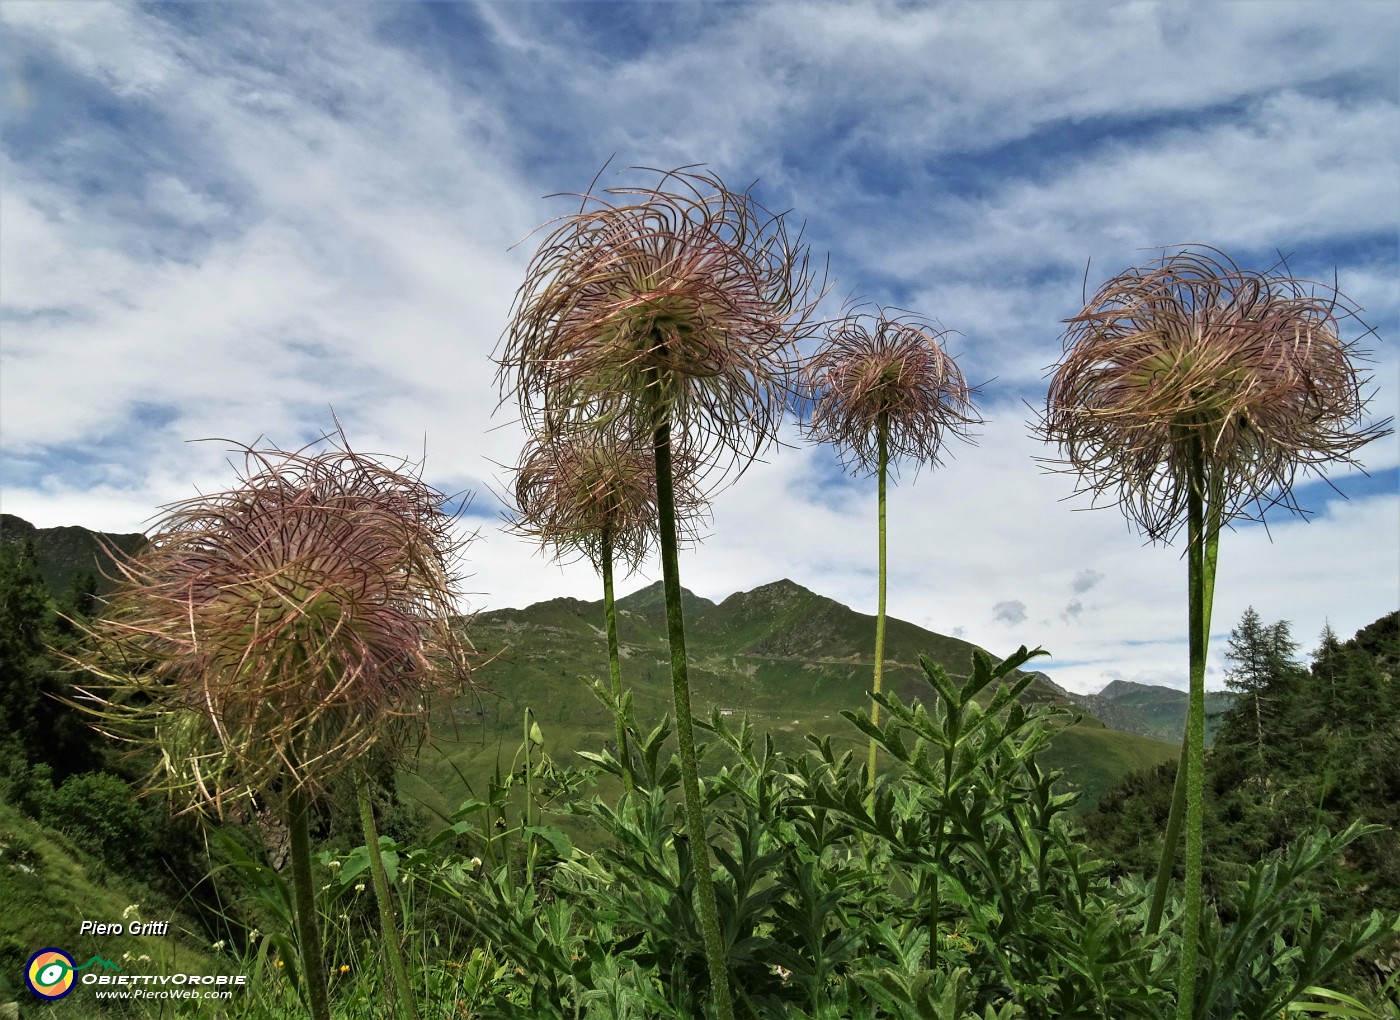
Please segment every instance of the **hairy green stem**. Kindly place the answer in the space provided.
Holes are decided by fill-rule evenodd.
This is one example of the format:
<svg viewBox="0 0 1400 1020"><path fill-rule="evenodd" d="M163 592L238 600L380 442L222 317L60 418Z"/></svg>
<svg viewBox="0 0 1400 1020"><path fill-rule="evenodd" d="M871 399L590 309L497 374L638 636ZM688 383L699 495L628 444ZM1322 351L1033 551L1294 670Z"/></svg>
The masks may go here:
<svg viewBox="0 0 1400 1020"><path fill-rule="evenodd" d="M296 926L302 966L302 977L307 994L312 1020L330 1020L328 989L317 919L310 850L309 819L310 802L305 792L298 790L288 796L286 809L289 834Z"/></svg>
<svg viewBox="0 0 1400 1020"><path fill-rule="evenodd" d="M369 868L379 912L381 929L381 951L392 979L392 983L403 1020L420 1020L404 956L389 884L380 849L380 839L375 819L369 779L365 770L360 770L356 778L356 791L363 834L368 855Z"/></svg>
<svg viewBox="0 0 1400 1020"><path fill-rule="evenodd" d="M940 868L936 867L929 869L930 894L928 915L929 935L929 970L934 971L938 970L940 949L939 944L939 931L941 908ZM945 808L940 810L937 823L939 828L934 840L932 858L936 862L941 861ZM949 788L945 785L945 791Z"/></svg>
<svg viewBox="0 0 1400 1020"><path fill-rule="evenodd" d="M873 692L878 695L882 690L884 644L886 624L887 591L887 507L888 443L888 415L882 412L877 421L878 530L878 583ZM869 748L868 771L870 788L869 805L873 806L877 771L877 743L872 736ZM879 724L879 701L872 701L871 724Z"/></svg>
<svg viewBox="0 0 1400 1020"><path fill-rule="evenodd" d="M1185 746L1186 786L1186 832L1185 895L1176 1020L1191 1020L1193 1014L1201 918L1203 909L1204 735L1204 679L1209 638L1209 621L1214 587L1207 596L1207 574L1213 578L1218 551L1219 527L1218 498L1207 499L1207 488L1211 497L1217 497L1217 485L1207 483L1204 452L1199 439L1192 438L1192 474L1188 496L1188 574L1190 646L1190 686Z"/></svg>
<svg viewBox="0 0 1400 1020"><path fill-rule="evenodd" d="M531 711L528 705L523 712L522 733L522 744L525 755L524 781L526 793L524 809L524 826L529 827L532 823L531 813L532 803L532 743L530 729Z"/></svg>
<svg viewBox="0 0 1400 1020"><path fill-rule="evenodd" d="M660 547L672 669L673 693L684 797L696 883L696 909L702 933L711 981L712 1000L719 1020L734 1020L725 948L722 941L707 838L707 827L701 798L692 723L678 561L678 546L669 419L658 410L653 438L654 443Z"/></svg>
<svg viewBox="0 0 1400 1020"><path fill-rule="evenodd" d="M951 737L943 746L943 772L942 799L937 818L937 831L932 837L933 849L932 860L939 862L944 842L946 819L949 813L948 802L953 795L955 752L962 730L961 694L956 716L950 710L944 730ZM937 867L931 869L931 889L929 913L930 961L930 971L937 968L939 951L938 940L941 904L940 872Z"/></svg>
<svg viewBox="0 0 1400 1020"><path fill-rule="evenodd" d="M1157 933L1164 910L1186 810L1186 763L1190 746L1190 730L1184 729L1173 793L1145 932L1150 936ZM1199 639L1203 649L1208 645L1213 607L1213 597L1217 570L1219 538L1221 527L1221 492L1218 478L1212 477L1208 487L1208 498L1205 511L1205 539L1202 557L1198 562L1188 550L1188 589L1190 585L1189 571L1199 565L1202 573L1202 601Z"/></svg>
<svg viewBox="0 0 1400 1020"><path fill-rule="evenodd" d="M624 719L621 707L622 699L622 682L613 577L613 540L611 528L604 528L602 538L601 570L604 590L604 606L611 686L613 694L618 761L621 765L625 790L631 791L634 786L634 781Z"/></svg>

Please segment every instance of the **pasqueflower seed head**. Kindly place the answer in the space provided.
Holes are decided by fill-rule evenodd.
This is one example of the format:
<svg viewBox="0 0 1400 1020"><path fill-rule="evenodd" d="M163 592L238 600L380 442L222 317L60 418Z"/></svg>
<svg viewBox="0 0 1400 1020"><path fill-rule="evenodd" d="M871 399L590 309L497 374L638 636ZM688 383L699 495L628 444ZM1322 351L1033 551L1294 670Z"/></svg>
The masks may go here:
<svg viewBox="0 0 1400 1020"><path fill-rule="evenodd" d="M887 451L891 464L906 458L918 464L937 465L945 439L951 435L967 440L970 427L981 423L962 372L943 346L947 334L916 317L880 309L876 314L851 313L831 325L826 340L802 371L803 391L811 402L811 416L805 430L810 440L835 444L848 468L874 471L878 462L878 436L882 423L886 431Z"/></svg>
<svg viewBox="0 0 1400 1020"><path fill-rule="evenodd" d="M323 453L244 448L245 468L235 488L168 506L143 551L119 562L120 578L106 614L91 628L96 647L83 666L102 683L82 691L86 705L114 735L157 747L161 764L154 786L177 794L196 807L219 807L230 793L285 794L300 787L319 792L341 766L383 743L397 750L421 732L424 705L437 690L456 688L470 676L467 645L452 623L457 595L452 564L456 549L446 497L426 485L406 464L395 469L352 451L341 436Z"/></svg>
<svg viewBox="0 0 1400 1020"><path fill-rule="evenodd" d="M1198 456L1222 519L1259 518L1275 504L1297 512L1291 491L1299 473L1320 473L1329 462L1353 463L1356 450L1389 431L1387 423L1363 424L1365 378L1353 362L1362 355L1341 330L1359 311L1334 287L1296 279L1279 270L1246 271L1215 249L1189 245L1109 280L1067 324L1062 359L1055 367L1038 433L1061 448L1060 468L1081 474L1084 491L1110 495L1151 540L1169 540L1185 521L1193 458Z"/></svg>
<svg viewBox="0 0 1400 1020"><path fill-rule="evenodd" d="M611 550L612 558L630 572L638 567L656 544L658 521L654 452L646 441L624 442L612 434L579 434L533 438L526 446L515 471L513 529L554 548L559 556L573 550L601 569L605 546ZM672 452L678 526L692 534L705 505L691 484L695 461L682 449Z"/></svg>
<svg viewBox="0 0 1400 1020"><path fill-rule="evenodd" d="M504 335L499 377L503 392L517 398L522 419L536 435L574 429L648 435L662 420L689 436L693 452L707 461L729 457L745 464L773 439L784 409L798 342L813 329L809 317L817 299L805 247L789 236L783 216L768 213L747 193L734 193L713 175L678 170L662 173L654 186L621 187L582 197L579 211L555 221L531 262Z"/></svg>

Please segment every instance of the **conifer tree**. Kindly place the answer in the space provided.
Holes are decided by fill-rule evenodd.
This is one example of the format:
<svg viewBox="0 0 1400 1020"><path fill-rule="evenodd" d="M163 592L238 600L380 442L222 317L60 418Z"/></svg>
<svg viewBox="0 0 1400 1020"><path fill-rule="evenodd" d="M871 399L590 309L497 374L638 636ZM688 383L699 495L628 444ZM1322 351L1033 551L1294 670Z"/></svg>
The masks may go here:
<svg viewBox="0 0 1400 1020"><path fill-rule="evenodd" d="M1346 709L1346 702L1351 700L1345 692L1345 683L1339 691L1339 673L1345 673L1344 655L1341 643L1329 622L1325 623L1319 638L1318 647L1314 652L1311 671L1314 682L1320 687L1326 696L1327 710L1325 714L1328 725L1335 728Z"/></svg>
<svg viewBox="0 0 1400 1020"><path fill-rule="evenodd" d="M0 729L17 736L28 752L40 705L41 665L48 611L43 583L39 575L33 544L27 541L0 547L0 674L5 680L0 686Z"/></svg>
<svg viewBox="0 0 1400 1020"><path fill-rule="evenodd" d="M1267 774L1266 748L1271 742L1276 702L1296 665L1293 660L1296 650L1289 623L1284 620L1265 626L1251 605L1246 610L1230 637L1225 657L1234 666L1225 673L1226 687L1242 695L1250 718L1252 737L1258 764L1256 779L1263 781Z"/></svg>

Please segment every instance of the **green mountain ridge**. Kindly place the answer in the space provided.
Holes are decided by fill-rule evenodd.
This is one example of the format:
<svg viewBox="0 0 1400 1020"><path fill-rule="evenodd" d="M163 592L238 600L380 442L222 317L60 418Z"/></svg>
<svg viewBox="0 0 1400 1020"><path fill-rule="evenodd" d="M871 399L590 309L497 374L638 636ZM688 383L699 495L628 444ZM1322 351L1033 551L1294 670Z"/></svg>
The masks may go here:
<svg viewBox="0 0 1400 1020"><path fill-rule="evenodd" d="M1159 685L1148 685L1120 679L1113 681L1096 694L1076 694L1067 692L1067 697L1112 728L1168 742L1180 742L1184 732L1188 695L1187 691ZM1208 691L1206 695L1206 740L1210 743L1223 715L1234 703L1236 695L1228 691Z"/></svg>
<svg viewBox="0 0 1400 1020"><path fill-rule="evenodd" d="M98 532L79 526L40 528L17 516L0 513L0 545L18 544L30 540L34 546L39 572L49 590L56 596L63 596L86 574L90 573L95 581L95 591L101 595L113 587L112 549L130 554L146 543L146 537L140 533L120 534Z"/></svg>
<svg viewBox="0 0 1400 1020"><path fill-rule="evenodd" d="M683 590L693 705L696 716L745 714L782 744L796 749L806 733L829 735L855 748L859 735L839 714L844 710L868 709L873 676L875 619L784 578L714 602ZM505 768L527 709L547 734L550 754L601 747L611 743L612 723L606 711L579 678L604 679L608 673L603 603L558 597L523 608L482 612L468 622L473 643L490 660L477 674L482 691L453 705L454 730L434 729L434 750L424 761L427 775L440 772L432 757L446 759L464 775L478 775L498 761ZM1024 697L1028 703L1057 706L1082 718L1065 724L1056 737L1049 758L1085 796L1086 808L1124 772L1174 758L1175 746L1104 726L1041 672ZM618 626L624 685L632 693L640 722L652 725L672 709L664 605L659 582L618 599ZM885 688L905 699L933 700L918 659L924 653L954 676L967 675L976 646L891 617L886 623Z"/></svg>
<svg viewBox="0 0 1400 1020"><path fill-rule="evenodd" d="M874 657L875 619L785 578L715 602L683 590L694 711L698 715L747 713L756 726L773 732L776 740L795 749L809 732L858 745L858 733L840 716L841 710L868 709ZM550 736L550 754L571 761L573 751L598 749L611 742L612 717L580 678L605 679L608 674L603 604L561 596L525 608L485 611L467 621L469 636L488 661L478 671L478 689L442 706L420 766L421 778L406 777L423 799L446 810L456 806L442 790L455 787L454 772L473 780L509 764L527 708ZM1026 702L1056 706L1084 716L1058 733L1049 759L1084 796L1086 808L1122 774L1175 757L1176 746L1109 727L1041 672L1025 696ZM632 692L639 721L653 725L672 709L663 591L659 581L619 598L617 605L624 685ZM146 540L140 535L110 535L77 527L40 529L12 515L0 515L0 541L33 541L41 575L57 597L88 569L99 575L98 592L108 590L101 574L111 574L109 548L132 552ZM885 637L885 687L905 699L932 700L918 657L927 655L955 677L967 674L976 645L890 617Z"/></svg>

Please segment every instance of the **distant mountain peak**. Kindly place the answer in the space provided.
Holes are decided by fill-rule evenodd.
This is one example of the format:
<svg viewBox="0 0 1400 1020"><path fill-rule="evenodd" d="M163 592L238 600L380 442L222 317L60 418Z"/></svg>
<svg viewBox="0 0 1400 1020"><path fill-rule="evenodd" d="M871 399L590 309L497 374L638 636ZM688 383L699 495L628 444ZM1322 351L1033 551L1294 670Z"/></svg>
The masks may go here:
<svg viewBox="0 0 1400 1020"><path fill-rule="evenodd" d="M1166 741L1177 741L1181 739L1187 712L1188 692L1179 688L1115 679L1096 694L1069 694L1071 699L1107 724L1118 729ZM1206 696L1207 718L1207 742L1211 740L1218 721L1215 717L1229 707L1234 695L1224 691L1207 691Z"/></svg>
<svg viewBox="0 0 1400 1020"><path fill-rule="evenodd" d="M37 530L33 524L19 517L6 513L0 513L0 543L20 542L33 538Z"/></svg>
<svg viewBox="0 0 1400 1020"><path fill-rule="evenodd" d="M787 578L784 578L755 588L746 593L739 593L754 599L765 599L777 601L786 601L796 598L809 597L821 597L805 587Z"/></svg>
<svg viewBox="0 0 1400 1020"><path fill-rule="evenodd" d="M1139 693L1147 690L1152 686L1122 679L1115 679L1097 692L1098 696L1112 698Z"/></svg>
<svg viewBox="0 0 1400 1020"><path fill-rule="evenodd" d="M785 578L780 580L758 586L748 591L737 591L725 598L719 605L731 608L742 606L751 610L756 607L769 607L780 608L813 600L830 601L793 581Z"/></svg>
<svg viewBox="0 0 1400 1020"><path fill-rule="evenodd" d="M792 593L813 594L810 590L788 578L784 578L752 589L749 594L757 594L761 593L770 594Z"/></svg>
<svg viewBox="0 0 1400 1020"><path fill-rule="evenodd" d="M657 580L651 584L616 600L616 607L622 610L643 613L656 609L664 609L665 603L664 580ZM681 592L682 608L684 613L692 613L714 607L714 603L682 587Z"/></svg>

